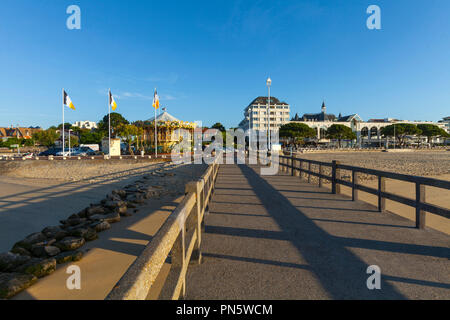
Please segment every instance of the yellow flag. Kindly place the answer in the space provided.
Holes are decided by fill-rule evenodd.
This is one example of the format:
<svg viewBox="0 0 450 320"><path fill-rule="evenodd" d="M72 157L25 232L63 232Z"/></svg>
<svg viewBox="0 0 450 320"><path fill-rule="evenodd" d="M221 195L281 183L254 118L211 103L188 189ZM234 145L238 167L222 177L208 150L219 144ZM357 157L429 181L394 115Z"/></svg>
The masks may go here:
<svg viewBox="0 0 450 320"><path fill-rule="evenodd" d="M113 111L117 108L117 105L112 94L111 95L111 91L109 91L109 103Z"/></svg>
<svg viewBox="0 0 450 320"><path fill-rule="evenodd" d="M73 110L75 110L75 108L70 98L66 92L64 90L63 93L63 104L67 106Z"/></svg>
<svg viewBox="0 0 450 320"><path fill-rule="evenodd" d="M157 93L156 89L155 89L153 101L153 107L156 109L160 108L159 107L159 97Z"/></svg>

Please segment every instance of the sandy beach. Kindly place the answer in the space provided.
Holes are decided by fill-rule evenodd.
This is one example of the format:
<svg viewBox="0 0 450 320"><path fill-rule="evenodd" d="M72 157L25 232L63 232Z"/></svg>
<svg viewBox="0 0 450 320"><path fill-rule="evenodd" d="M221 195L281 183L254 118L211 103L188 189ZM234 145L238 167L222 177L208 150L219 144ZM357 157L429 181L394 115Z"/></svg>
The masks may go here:
<svg viewBox="0 0 450 320"><path fill-rule="evenodd" d="M152 180L155 185L161 185L174 195L183 194L185 183L193 178L201 166L173 166L166 162L155 163L154 162L129 160L106 163L102 160L76 162L64 162L34 161L7 163L9 165L2 167L0 177L0 252L8 251L15 242L32 233L39 231L46 226L58 224L59 220L67 218L71 214L76 213L93 203L98 202L114 189L119 189L139 179L142 175L166 168L174 171L174 176L161 178L156 175Z"/></svg>

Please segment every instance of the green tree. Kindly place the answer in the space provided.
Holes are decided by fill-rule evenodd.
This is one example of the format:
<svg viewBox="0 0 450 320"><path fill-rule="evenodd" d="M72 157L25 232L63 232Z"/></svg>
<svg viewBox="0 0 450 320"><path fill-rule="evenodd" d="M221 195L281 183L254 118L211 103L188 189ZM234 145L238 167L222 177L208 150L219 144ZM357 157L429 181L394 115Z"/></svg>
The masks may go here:
<svg viewBox="0 0 450 320"><path fill-rule="evenodd" d="M121 124L117 129L117 134L120 136L124 139L128 146L129 153L133 155L134 154L132 149L131 146L133 144L134 140L137 136L142 135L142 133L143 129L134 125L128 124Z"/></svg>
<svg viewBox="0 0 450 320"><path fill-rule="evenodd" d="M408 123L398 123L400 124L391 125L381 128L381 134L386 137L394 137L394 133L395 135L395 139L399 141L400 146L404 146L406 136L411 135L420 135L422 132L416 125Z"/></svg>
<svg viewBox="0 0 450 320"><path fill-rule="evenodd" d="M300 141L304 141L305 138L312 138L316 137L317 134L315 129L311 128L307 125L302 123L289 123L281 126L279 130L279 134L280 138L284 138L289 139L294 142L296 143Z"/></svg>
<svg viewBox="0 0 450 320"><path fill-rule="evenodd" d="M101 140L107 135L107 132L95 130L92 131L88 129L82 129L79 135L80 137L80 144L101 144Z"/></svg>
<svg viewBox="0 0 450 320"><path fill-rule="evenodd" d="M33 134L33 139L41 145L48 147L51 147L55 145L55 141L59 138L59 134L57 133L55 129L46 129L48 130L39 131Z"/></svg>
<svg viewBox="0 0 450 320"><path fill-rule="evenodd" d="M216 129L222 132L225 132L226 130L224 126L220 123L218 123L220 122L216 123L210 128Z"/></svg>
<svg viewBox="0 0 450 320"><path fill-rule="evenodd" d="M72 129L72 124L67 122L65 122L64 125L64 129L67 130ZM63 124L59 124L57 128L58 129L62 129L63 125Z"/></svg>
<svg viewBox="0 0 450 320"><path fill-rule="evenodd" d="M118 134L118 129L121 125L125 124L129 124L128 120L125 119L122 115L118 113L113 112L110 114L111 118L111 136L115 138ZM108 132L109 120L108 114L103 117L103 119L98 123L98 127L97 131L103 131L105 134L105 136L108 136Z"/></svg>
<svg viewBox="0 0 450 320"><path fill-rule="evenodd" d="M421 129L422 135L427 137L427 142L430 143L431 138L436 137L449 137L449 135L446 131L439 127L435 125L431 124L421 124L417 125L417 126L420 131Z"/></svg>
<svg viewBox="0 0 450 320"><path fill-rule="evenodd" d="M33 146L35 145L35 141L32 137L31 139L23 139L22 144L25 146Z"/></svg>
<svg viewBox="0 0 450 320"><path fill-rule="evenodd" d="M352 130L351 128L344 125L336 124L332 124L326 131L326 137L329 139L337 139L338 141L338 146L341 147L341 141L344 140L352 140L356 139L356 135Z"/></svg>
<svg viewBox="0 0 450 320"><path fill-rule="evenodd" d="M75 135L72 134L70 137L70 148L72 148L79 145L79 138ZM67 136L65 136L65 148L68 148L69 146L69 137Z"/></svg>

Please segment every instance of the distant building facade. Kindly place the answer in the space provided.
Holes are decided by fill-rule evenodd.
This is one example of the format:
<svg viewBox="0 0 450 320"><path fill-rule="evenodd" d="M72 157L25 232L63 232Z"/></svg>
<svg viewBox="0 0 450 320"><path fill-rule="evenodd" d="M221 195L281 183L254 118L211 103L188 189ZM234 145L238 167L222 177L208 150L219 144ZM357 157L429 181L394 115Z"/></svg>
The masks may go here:
<svg viewBox="0 0 450 320"><path fill-rule="evenodd" d="M450 134L450 116L446 117L444 117L442 121L441 119L438 123L442 125L443 125L443 129L447 131L446 132Z"/></svg>
<svg viewBox="0 0 450 320"><path fill-rule="evenodd" d="M37 132L43 130L39 127L16 127L10 126L12 127L0 127L0 139L5 140L10 138L27 139L31 139L33 134Z"/></svg>
<svg viewBox="0 0 450 320"><path fill-rule="evenodd" d="M257 131L267 131L269 127L268 124L268 119L270 116L270 131L278 131L282 125L289 123L290 115L290 105L285 102L281 102L275 97L270 97L270 114L268 114L268 97L260 96L253 100L244 110L244 120L240 121L239 127L245 131L251 129Z"/></svg>
<svg viewBox="0 0 450 320"><path fill-rule="evenodd" d="M317 134L317 140L320 142L328 142L326 135L326 130L334 124L340 124L351 128L354 133L355 131L357 138L357 145L361 146L373 144L378 145L382 145L381 128L397 123L426 124L432 124L443 128L445 127L445 123L426 121L416 121L400 120L388 118L382 119L372 119L365 121L357 114L353 114L345 116L340 115L336 116L333 114L327 114L325 104L323 101L320 113L314 114L305 114L300 118L297 113L289 122L298 123L303 123L316 130ZM443 139L437 138L435 142L441 143Z"/></svg>
<svg viewBox="0 0 450 320"><path fill-rule="evenodd" d="M73 124L72 125L72 126L77 127L81 129L87 129L91 130L93 129L97 129L97 123L92 121L78 121Z"/></svg>

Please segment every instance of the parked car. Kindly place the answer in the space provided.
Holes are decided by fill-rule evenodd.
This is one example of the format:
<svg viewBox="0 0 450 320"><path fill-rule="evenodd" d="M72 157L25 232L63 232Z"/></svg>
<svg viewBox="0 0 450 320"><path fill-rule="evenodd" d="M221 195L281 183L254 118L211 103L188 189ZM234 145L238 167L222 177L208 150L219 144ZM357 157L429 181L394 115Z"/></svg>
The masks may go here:
<svg viewBox="0 0 450 320"><path fill-rule="evenodd" d="M96 155L96 152L89 147L78 147L80 148L76 148L72 149L72 155L77 156L87 156Z"/></svg>
<svg viewBox="0 0 450 320"><path fill-rule="evenodd" d="M57 153L61 151L61 149L59 148L49 148L49 149L38 154L38 156L48 156L53 155L51 156L56 156Z"/></svg>

